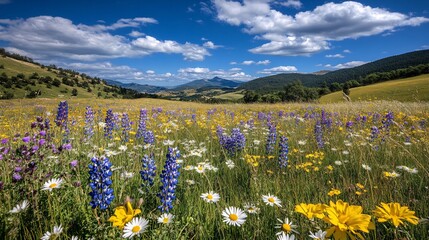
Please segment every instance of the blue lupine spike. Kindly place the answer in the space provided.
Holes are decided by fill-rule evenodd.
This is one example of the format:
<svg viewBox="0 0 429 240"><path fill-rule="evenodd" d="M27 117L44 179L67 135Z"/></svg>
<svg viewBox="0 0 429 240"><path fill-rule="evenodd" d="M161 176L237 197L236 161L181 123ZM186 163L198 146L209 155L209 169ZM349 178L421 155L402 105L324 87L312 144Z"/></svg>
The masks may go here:
<svg viewBox="0 0 429 240"><path fill-rule="evenodd" d="M112 165L108 158L104 157L98 158L95 157L91 159L92 164L89 165L89 176L90 174L89 181L90 181L89 185L91 188L90 196L92 197L92 201L89 202L92 208L99 207L102 211L108 208L114 198L114 192L111 186L112 182L110 178L112 175L111 167Z"/></svg>
<svg viewBox="0 0 429 240"><path fill-rule="evenodd" d="M288 138L283 136L281 138L280 136L279 149L279 164L280 168L286 168L288 165L288 153L289 149L288 144Z"/></svg>

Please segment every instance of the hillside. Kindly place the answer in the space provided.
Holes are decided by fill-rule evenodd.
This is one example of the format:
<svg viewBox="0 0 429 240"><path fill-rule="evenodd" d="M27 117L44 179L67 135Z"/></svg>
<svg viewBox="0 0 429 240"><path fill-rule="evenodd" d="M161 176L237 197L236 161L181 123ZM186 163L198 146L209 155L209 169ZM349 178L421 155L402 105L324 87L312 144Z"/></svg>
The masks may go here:
<svg viewBox="0 0 429 240"><path fill-rule="evenodd" d="M195 80L185 84L177 86L171 90L176 91L181 91L189 89L200 89L202 88L206 89L213 88L235 88L241 85L243 83L239 81L229 80L224 79L217 77L215 77L211 79L205 79Z"/></svg>
<svg viewBox="0 0 429 240"><path fill-rule="evenodd" d="M112 86L105 84L100 78L94 78L72 70L62 69L55 66L44 66L34 62L30 59L23 56L12 54L2 51L0 58L0 99L23 98L34 98L38 97L49 98L59 97L64 98L74 97L81 98L115 98L132 97L137 93L133 91Z"/></svg>
<svg viewBox="0 0 429 240"><path fill-rule="evenodd" d="M361 100L386 100L409 101L429 101L429 74L425 74L419 76L408 78L384 82L361 87L358 87L350 89L350 97L352 101ZM341 102L345 101L342 96L343 96L342 91L331 93L321 97L319 102L326 103Z"/></svg>
<svg viewBox="0 0 429 240"><path fill-rule="evenodd" d="M110 80L104 80L107 84L120 87L134 90L138 92L145 93L158 93L158 92L167 90L167 88L163 87L155 86L146 84L130 83L123 83L118 81Z"/></svg>
<svg viewBox="0 0 429 240"><path fill-rule="evenodd" d="M406 68L412 66L429 63L429 50L422 50L385 58L359 66L357 67L332 71L322 75L318 74L305 74L295 73L281 74L259 78L245 83L240 86L239 89L253 90L261 93L279 90L284 88L288 84L298 80L302 82L304 86L311 87L318 87L325 83L330 84L335 82L342 83L352 80L358 80L372 73L381 72L386 72L402 68Z"/></svg>

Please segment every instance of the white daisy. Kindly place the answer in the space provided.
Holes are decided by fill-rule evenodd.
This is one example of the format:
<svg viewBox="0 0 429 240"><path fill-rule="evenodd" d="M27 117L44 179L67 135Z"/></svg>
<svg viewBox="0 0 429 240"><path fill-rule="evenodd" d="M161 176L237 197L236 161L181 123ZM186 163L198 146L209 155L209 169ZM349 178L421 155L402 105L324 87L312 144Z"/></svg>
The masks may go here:
<svg viewBox="0 0 429 240"><path fill-rule="evenodd" d="M172 222L174 218L174 215L173 215L169 213L165 213L163 214L157 219L158 223L164 224L168 224Z"/></svg>
<svg viewBox="0 0 429 240"><path fill-rule="evenodd" d="M215 203L220 200L220 195L217 193L212 192L214 191L210 191L207 193L203 193L200 197L205 201L209 203Z"/></svg>
<svg viewBox="0 0 429 240"><path fill-rule="evenodd" d="M184 181L189 185L194 185L195 183L195 181L193 180L188 179Z"/></svg>
<svg viewBox="0 0 429 240"><path fill-rule="evenodd" d="M327 234L327 232L325 231L320 230L314 233L310 232L310 233L309 237L313 239L320 240L324 240Z"/></svg>
<svg viewBox="0 0 429 240"><path fill-rule="evenodd" d="M23 211L27 209L25 208L27 208L29 204L27 200L25 200L19 204L16 205L13 209L8 212L13 213L18 213Z"/></svg>
<svg viewBox="0 0 429 240"><path fill-rule="evenodd" d="M369 165L363 164L362 165L362 166L365 170L370 171L371 171L371 167Z"/></svg>
<svg viewBox="0 0 429 240"><path fill-rule="evenodd" d="M259 207L255 206L255 205L250 203L246 203L244 206L245 210L249 213L251 214L255 214L259 213L260 210Z"/></svg>
<svg viewBox="0 0 429 240"><path fill-rule="evenodd" d="M204 165L199 164L196 168L195 166L195 171L199 173L204 173L206 169L206 166Z"/></svg>
<svg viewBox="0 0 429 240"><path fill-rule="evenodd" d="M222 211L223 221L229 225L237 226L241 226L246 221L247 215L239 208L233 207L229 207Z"/></svg>
<svg viewBox="0 0 429 240"><path fill-rule="evenodd" d="M123 230L123 238L131 238L135 236L139 235L145 231L148 226L149 221L144 218L140 217L136 217L138 218L133 218L131 221L126 224Z"/></svg>
<svg viewBox="0 0 429 240"><path fill-rule="evenodd" d="M267 195L263 195L262 198L264 202L268 205L273 206L275 205L281 207L281 203L280 198L279 200L276 196L269 194Z"/></svg>
<svg viewBox="0 0 429 240"><path fill-rule="evenodd" d="M41 240L49 240L50 239L52 234L48 231L44 233L44 234L41 238Z"/></svg>
<svg viewBox="0 0 429 240"><path fill-rule="evenodd" d="M127 146L126 145L122 145L120 146L119 146L118 150L125 152L127 150Z"/></svg>
<svg viewBox="0 0 429 240"><path fill-rule="evenodd" d="M285 218L283 222L281 219L277 219L280 223L275 226L275 228L277 228L281 230L281 231L276 233L276 235L288 234L293 233L299 233L295 230L297 227L297 225L295 225L287 218Z"/></svg>
<svg viewBox="0 0 429 240"><path fill-rule="evenodd" d="M123 171L120 176L121 179L129 179L133 177L134 175L134 173L126 171Z"/></svg>
<svg viewBox="0 0 429 240"><path fill-rule="evenodd" d="M61 234L63 230L62 226L60 225L58 226L54 226L54 229L52 234L57 235L57 236Z"/></svg>
<svg viewBox="0 0 429 240"><path fill-rule="evenodd" d="M343 162L342 162L338 160L334 162L335 164L339 166L343 164Z"/></svg>
<svg viewBox="0 0 429 240"><path fill-rule="evenodd" d="M51 191L53 190L51 189L60 188L61 185L63 181L61 178L54 178L44 183L42 190L46 190Z"/></svg>
<svg viewBox="0 0 429 240"><path fill-rule="evenodd" d="M295 240L295 235L290 235L283 233L282 234L277 236L277 240Z"/></svg>
<svg viewBox="0 0 429 240"><path fill-rule="evenodd" d="M229 169L233 169L235 166L234 162L232 160L228 160L225 162L227 166Z"/></svg>
<svg viewBox="0 0 429 240"><path fill-rule="evenodd" d="M255 140L253 141L254 145L259 145L261 141L259 140Z"/></svg>
<svg viewBox="0 0 429 240"><path fill-rule="evenodd" d="M298 143L300 145L306 145L307 141L305 140L299 140Z"/></svg>

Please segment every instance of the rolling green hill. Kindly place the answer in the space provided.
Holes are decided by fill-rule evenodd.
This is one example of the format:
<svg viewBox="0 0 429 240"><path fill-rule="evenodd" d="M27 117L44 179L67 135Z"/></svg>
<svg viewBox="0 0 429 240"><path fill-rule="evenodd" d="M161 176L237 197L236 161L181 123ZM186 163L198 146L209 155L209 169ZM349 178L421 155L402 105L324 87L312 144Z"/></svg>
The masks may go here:
<svg viewBox="0 0 429 240"><path fill-rule="evenodd" d="M94 78L81 73L70 70L58 68L54 66L44 66L34 62L30 59L23 56L12 54L2 51L0 58L0 99L23 98L68 98L72 97L79 98L116 98L131 97L135 96L137 92L130 90L108 85L102 80L98 78Z"/></svg>
<svg viewBox="0 0 429 240"><path fill-rule="evenodd" d="M319 87L324 84L328 85L335 82L342 83L352 80L356 80L358 81L372 73L380 73L387 72L403 68L407 68L411 66L416 66L420 64L429 64L429 49L407 53L382 59L356 67L329 72L323 75L313 74L305 74L295 73L281 74L259 78L240 85L239 89L251 90L262 93L281 90L287 85L298 80L302 82L304 86L311 87ZM398 73L402 78L401 73Z"/></svg>
<svg viewBox="0 0 429 240"><path fill-rule="evenodd" d="M351 88L350 91L350 97L352 101L361 100L394 100L407 102L410 101L429 101L429 74L425 74L419 76L396 80L389 81L370 85L361 87ZM325 103L340 102L344 101L342 91L338 91L321 97L319 102Z"/></svg>

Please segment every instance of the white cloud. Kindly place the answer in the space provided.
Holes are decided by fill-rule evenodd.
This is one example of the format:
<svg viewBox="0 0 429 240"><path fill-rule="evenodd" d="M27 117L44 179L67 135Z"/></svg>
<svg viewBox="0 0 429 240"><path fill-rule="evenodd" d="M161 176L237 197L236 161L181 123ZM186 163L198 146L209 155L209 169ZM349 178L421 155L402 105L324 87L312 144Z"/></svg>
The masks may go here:
<svg viewBox="0 0 429 240"><path fill-rule="evenodd" d="M204 43L203 46L209 49L215 49L223 46L219 45L215 45L212 41L208 41Z"/></svg>
<svg viewBox="0 0 429 240"><path fill-rule="evenodd" d="M325 67L331 67L336 69L340 69L356 67L367 63L368 62L362 61L352 61L348 62L340 64L333 66L329 64L325 65Z"/></svg>
<svg viewBox="0 0 429 240"><path fill-rule="evenodd" d="M134 27L149 23L156 23L156 19L147 18L121 19L115 23L109 26L99 24L91 26L80 24L74 24L71 20L59 17L43 16L14 20L4 19L0 20L0 39L1 40L9 43L9 47L21 50L29 53L38 60L67 59L86 61L92 61L102 59L143 56L155 53L169 53L182 54L185 60L195 60L200 61L210 55L206 48L197 44L187 43L182 44L171 40L159 40L151 36L145 36L131 41L124 36L118 35L112 35L109 30L127 27ZM141 35L137 32L133 32L133 36Z"/></svg>
<svg viewBox="0 0 429 240"><path fill-rule="evenodd" d="M197 74L201 74L208 73L210 70L207 68L195 67L197 68L191 68L179 69L178 72L181 73L186 73Z"/></svg>
<svg viewBox="0 0 429 240"><path fill-rule="evenodd" d="M155 71L151 70L147 70L146 73L151 75L155 74Z"/></svg>
<svg viewBox="0 0 429 240"><path fill-rule="evenodd" d="M234 61L233 61L229 63L231 64L229 65L236 65L238 63Z"/></svg>
<svg viewBox="0 0 429 240"><path fill-rule="evenodd" d="M220 20L236 26L244 26L244 31L250 34L256 35L257 39L268 41L269 42L249 50L250 52L259 54L282 55L309 55L313 53L328 49L331 41L338 41L346 39L355 39L360 37L369 36L395 31L397 28L407 26L416 26L429 21L429 19L424 17L414 17L396 12L391 12L385 9L366 6L358 2L350 1L339 3L327 3L317 7L311 11L300 12L293 16L285 14L277 10L273 9L271 5L279 2L272 0L242 0L244 1L213 0L217 13L217 18Z"/></svg>
<svg viewBox="0 0 429 240"><path fill-rule="evenodd" d="M256 61L258 62L251 60L246 60L244 61L240 64L245 65L267 65L271 63L271 61L270 60L266 60Z"/></svg>
<svg viewBox="0 0 429 240"><path fill-rule="evenodd" d="M343 50L344 53L351 53L351 51L347 49Z"/></svg>
<svg viewBox="0 0 429 240"><path fill-rule="evenodd" d="M255 63L255 62L251 60L248 60L244 61L240 64L245 65L251 65Z"/></svg>
<svg viewBox="0 0 429 240"><path fill-rule="evenodd" d="M345 57L341 54L331 54L333 55L329 54L331 55L325 55L325 57L330 58L343 58Z"/></svg>
<svg viewBox="0 0 429 240"><path fill-rule="evenodd" d="M256 65L267 65L271 63L271 61L269 60L264 60L256 62Z"/></svg>
<svg viewBox="0 0 429 240"><path fill-rule="evenodd" d="M132 31L129 35L129 36L134 37L138 37L145 36L145 34L138 31Z"/></svg>
<svg viewBox="0 0 429 240"><path fill-rule="evenodd" d="M211 70L208 68L194 67L196 68L189 68L179 69L178 74L174 76L176 78L181 81L185 81L186 82L198 79L210 79L216 77L218 77L230 80L239 80L244 81L254 79L251 75L245 73L238 68L234 68L227 70L220 69L216 70Z"/></svg>
<svg viewBox="0 0 429 240"><path fill-rule="evenodd" d="M294 66L280 66L276 67L268 69L264 69L263 71L259 71L258 73L263 74L273 74L287 72L296 72L297 70L298 69Z"/></svg>
<svg viewBox="0 0 429 240"><path fill-rule="evenodd" d="M277 3L283 6L290 7L298 8L297 9L302 7L302 4L300 0L288 0L284 2L279 2Z"/></svg>

